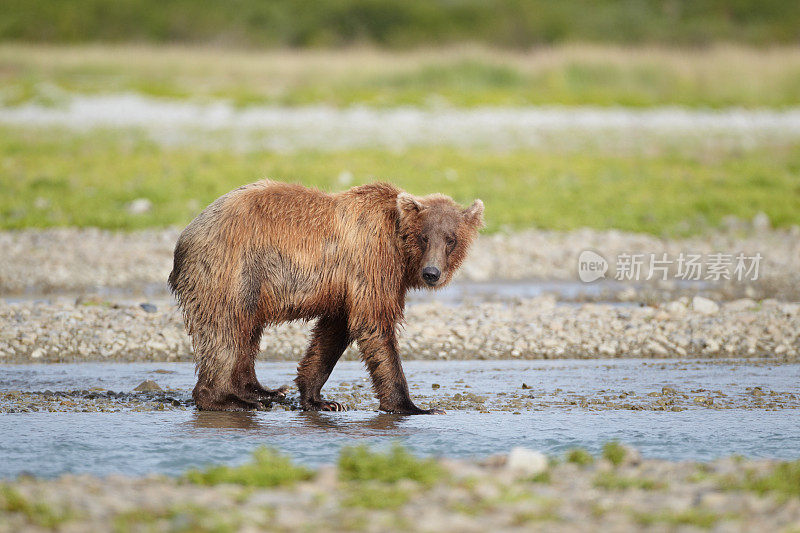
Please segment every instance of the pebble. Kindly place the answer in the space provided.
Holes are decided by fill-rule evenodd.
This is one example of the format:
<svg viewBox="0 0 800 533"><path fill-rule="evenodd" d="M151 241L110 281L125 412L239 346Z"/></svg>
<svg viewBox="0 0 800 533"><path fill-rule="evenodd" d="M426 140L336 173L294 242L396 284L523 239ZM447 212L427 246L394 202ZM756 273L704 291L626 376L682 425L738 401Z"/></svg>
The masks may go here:
<svg viewBox="0 0 800 533"><path fill-rule="evenodd" d="M717 313L719 310L719 305L713 301L709 299L705 298L701 296L695 296L692 300L692 306L693 310L706 315L711 315Z"/></svg>

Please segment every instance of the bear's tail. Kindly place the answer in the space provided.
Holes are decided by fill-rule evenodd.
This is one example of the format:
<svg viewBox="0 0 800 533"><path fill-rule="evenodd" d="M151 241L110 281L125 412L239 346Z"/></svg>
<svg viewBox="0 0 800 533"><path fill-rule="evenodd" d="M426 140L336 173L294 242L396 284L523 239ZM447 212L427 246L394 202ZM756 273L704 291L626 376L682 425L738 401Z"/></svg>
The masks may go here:
<svg viewBox="0 0 800 533"><path fill-rule="evenodd" d="M174 252L173 268L168 279L168 283L171 291L176 297L180 298L180 288L181 274L184 268L186 259L188 252L188 247L182 238L179 239Z"/></svg>

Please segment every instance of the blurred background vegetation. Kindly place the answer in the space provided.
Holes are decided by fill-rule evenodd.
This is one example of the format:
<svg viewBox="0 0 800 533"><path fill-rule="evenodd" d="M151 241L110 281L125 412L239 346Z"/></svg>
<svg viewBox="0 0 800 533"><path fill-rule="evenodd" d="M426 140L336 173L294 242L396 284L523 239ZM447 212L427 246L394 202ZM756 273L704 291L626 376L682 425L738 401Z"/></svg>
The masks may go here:
<svg viewBox="0 0 800 533"><path fill-rule="evenodd" d="M674 106L734 113L740 108L792 114L800 102L800 2L781 0L155 0L5 0L0 3L0 111L30 105L40 110L63 108L76 96L132 94L154 99L203 104L224 102L238 109L250 106L416 107L422 109L539 106L620 106L676 112ZM548 147L497 149L440 145L392 149L382 146L335 149L324 146L275 152L266 148L234 150L230 138L219 143L159 142L136 128L93 130L77 124L62 129L14 122L0 125L0 228L76 226L128 229L185 224L219 194L263 176L336 190L378 179L394 182L414 193L444 192L465 203L478 196L486 200L488 231L534 227L567 230L581 227L612 228L666 235L699 233L719 226L730 214L747 220L762 211L779 227L800 223L800 146L795 135L751 139L708 151L693 138L653 138L645 147L611 150L597 148L569 149L570 139L553 140ZM132 213L125 207L142 197L153 206L145 213Z"/></svg>
<svg viewBox="0 0 800 533"><path fill-rule="evenodd" d="M721 41L758 45L795 44L800 40L800 2L788 0L269 0L19 0L5 0L0 3L0 39L33 42L64 43L109 42L198 43L253 47L332 47L359 45L401 48L471 42L497 47L522 49L537 45L576 42L631 44L705 45Z"/></svg>

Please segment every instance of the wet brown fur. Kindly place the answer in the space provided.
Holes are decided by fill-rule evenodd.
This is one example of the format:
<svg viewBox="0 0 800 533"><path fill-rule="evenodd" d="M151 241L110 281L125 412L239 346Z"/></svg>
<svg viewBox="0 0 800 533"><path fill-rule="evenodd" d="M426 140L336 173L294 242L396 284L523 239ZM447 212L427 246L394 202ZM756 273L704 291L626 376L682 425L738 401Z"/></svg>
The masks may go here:
<svg viewBox="0 0 800 533"><path fill-rule="evenodd" d="M318 319L306 354L298 366L297 383L303 408L311 410L339 410L340 404L323 400L320 391L346 347L356 341L371 377L382 410L405 413L424 413L412 403L399 358L396 331L402 319L407 289L426 286L420 274L425 265L435 265L442 273L437 288L447 284L461 264L482 223L483 205L479 200L465 210L443 195L416 198L393 186L380 183L357 187L341 193L329 194L300 186L264 180L236 189L213 202L182 233L175 248L174 266L168 281L182 308L187 329L192 339L199 380L192 394L199 409L213 410L253 409L283 393L264 389L256 379L254 364L264 326L297 319Z"/></svg>

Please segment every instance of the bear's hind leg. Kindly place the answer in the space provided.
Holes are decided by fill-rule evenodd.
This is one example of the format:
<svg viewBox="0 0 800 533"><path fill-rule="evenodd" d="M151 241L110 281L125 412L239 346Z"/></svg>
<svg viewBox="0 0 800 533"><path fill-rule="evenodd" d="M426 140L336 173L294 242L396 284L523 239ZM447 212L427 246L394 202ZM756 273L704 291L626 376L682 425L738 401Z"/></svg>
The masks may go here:
<svg viewBox="0 0 800 533"><path fill-rule="evenodd" d="M248 395L252 395L259 401L266 403L285 398L287 387L283 386L276 389L266 389L258 381L255 371L254 363L259 350L260 339L263 331L263 325L259 325L254 328L250 337L246 342L246 348L241 352L237 361L234 373L242 383L243 392Z"/></svg>
<svg viewBox="0 0 800 533"><path fill-rule="evenodd" d="M321 390L331 373L335 365L351 341L347 329L347 320L345 316L323 316L318 321L313 331L312 339L305 355L298 365L298 374L295 381L299 389L301 405L304 410L321 411L344 411L347 407L337 402L324 400L321 395Z"/></svg>
<svg viewBox="0 0 800 533"><path fill-rule="evenodd" d="M263 409L263 406L259 402L246 399L235 393L220 390L198 383L192 394L196 406L198 410L213 411L247 411Z"/></svg>
<svg viewBox="0 0 800 533"><path fill-rule="evenodd" d="M202 329L198 327L193 334L192 338L197 366L198 381L192 394L196 407L200 410L225 411L234 410L254 410L263 408L257 395L246 390L242 382L242 373L237 367L242 354L241 344L208 332L219 330L215 328Z"/></svg>

